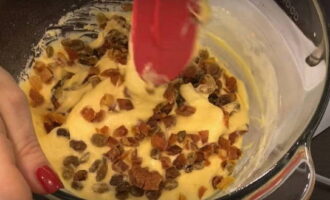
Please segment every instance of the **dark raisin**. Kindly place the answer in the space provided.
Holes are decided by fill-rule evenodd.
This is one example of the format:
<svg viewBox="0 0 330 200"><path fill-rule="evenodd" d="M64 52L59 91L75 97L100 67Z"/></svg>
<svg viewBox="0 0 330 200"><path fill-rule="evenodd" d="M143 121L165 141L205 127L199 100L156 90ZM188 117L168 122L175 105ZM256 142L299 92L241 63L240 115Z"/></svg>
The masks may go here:
<svg viewBox="0 0 330 200"><path fill-rule="evenodd" d="M237 82L235 78L233 77L230 77L226 78L226 86L228 90L232 93L238 92L237 91Z"/></svg>
<svg viewBox="0 0 330 200"><path fill-rule="evenodd" d="M168 128L169 128L176 125L176 120L175 116L171 115L169 115L165 117L162 119L162 121L167 129Z"/></svg>
<svg viewBox="0 0 330 200"><path fill-rule="evenodd" d="M160 150L155 148L153 148L150 153L150 157L156 160L159 160L160 156Z"/></svg>
<svg viewBox="0 0 330 200"><path fill-rule="evenodd" d="M85 47L85 45L83 41L78 39L72 39L74 40L67 39L65 39L61 41L61 44L66 48L70 48L71 50L78 51L83 50Z"/></svg>
<svg viewBox="0 0 330 200"><path fill-rule="evenodd" d="M211 93L213 94L210 94L208 98L209 102L213 104L214 105L219 106L220 105L219 102L219 96L215 93Z"/></svg>
<svg viewBox="0 0 330 200"><path fill-rule="evenodd" d="M119 106L120 110L130 110L134 109L134 106L132 102L130 101L132 100L126 99L117 99L117 102Z"/></svg>
<svg viewBox="0 0 330 200"><path fill-rule="evenodd" d="M196 153L195 152L191 152L187 154L187 164L190 165L194 164L196 159Z"/></svg>
<svg viewBox="0 0 330 200"><path fill-rule="evenodd" d="M63 167L62 170L62 175L63 179L68 180L72 178L74 174L74 168L70 166L66 167Z"/></svg>
<svg viewBox="0 0 330 200"><path fill-rule="evenodd" d="M222 181L223 177L221 176L217 176L213 177L212 181L212 185L214 189L217 189L217 185Z"/></svg>
<svg viewBox="0 0 330 200"><path fill-rule="evenodd" d="M80 170L78 171L74 174L73 179L75 181L85 181L87 179L88 175L88 174L87 170Z"/></svg>
<svg viewBox="0 0 330 200"><path fill-rule="evenodd" d="M83 65L91 66L95 66L98 61L98 58L96 56L88 55L80 55L79 58L79 63Z"/></svg>
<svg viewBox="0 0 330 200"><path fill-rule="evenodd" d="M183 169L185 166L187 162L186 158L184 154L181 154L177 156L173 162L173 165L179 170Z"/></svg>
<svg viewBox="0 0 330 200"><path fill-rule="evenodd" d="M164 184L164 189L167 190L172 190L178 187L178 183L177 181L172 179L169 179L165 181Z"/></svg>
<svg viewBox="0 0 330 200"><path fill-rule="evenodd" d="M138 146L139 144L139 140L138 142L137 138L133 137L124 137L120 139L121 144L125 146L131 147Z"/></svg>
<svg viewBox="0 0 330 200"><path fill-rule="evenodd" d="M179 93L176 99L177 106L180 106L184 105L185 101L185 100L181 94Z"/></svg>
<svg viewBox="0 0 330 200"><path fill-rule="evenodd" d="M124 179L123 175L117 174L116 174L112 176L110 181L110 185L115 186L117 186L123 183Z"/></svg>
<svg viewBox="0 0 330 200"><path fill-rule="evenodd" d="M166 169L165 174L166 178L169 179L174 179L178 177L179 175L180 177L180 172L176 169L178 168L173 167L169 167L171 168Z"/></svg>
<svg viewBox="0 0 330 200"><path fill-rule="evenodd" d="M186 131L179 131L177 134L177 140L180 144L181 143L185 140L186 135Z"/></svg>
<svg viewBox="0 0 330 200"><path fill-rule="evenodd" d="M80 152L84 151L87 147L86 143L84 141L80 140L71 140L70 143L70 147L76 151Z"/></svg>
<svg viewBox="0 0 330 200"><path fill-rule="evenodd" d="M182 148L181 147L177 145L172 145L174 146L171 146L166 150L169 155L176 155L181 153L182 152Z"/></svg>
<svg viewBox="0 0 330 200"><path fill-rule="evenodd" d="M133 185L130 187L130 194L135 197L142 197L144 194L144 190L140 188Z"/></svg>
<svg viewBox="0 0 330 200"><path fill-rule="evenodd" d="M225 94L220 96L219 99L219 105L222 106L223 106L230 103L234 102L236 99L236 95L232 93L228 93L230 94Z"/></svg>
<svg viewBox="0 0 330 200"><path fill-rule="evenodd" d="M168 157L160 157L161 165L162 163L162 168L166 169L170 167L171 165L171 159Z"/></svg>
<svg viewBox="0 0 330 200"><path fill-rule="evenodd" d="M56 134L57 132L57 136L64 137L70 139L70 134L68 130L64 128L59 128L58 130L57 128Z"/></svg>
<svg viewBox="0 0 330 200"><path fill-rule="evenodd" d="M128 131L128 129L123 125L114 130L113 135L117 137L122 137L127 135Z"/></svg>
<svg viewBox="0 0 330 200"><path fill-rule="evenodd" d="M116 187L116 197L121 200L123 199L127 199L129 195L130 188L130 184L127 182L125 181L123 182Z"/></svg>
<svg viewBox="0 0 330 200"><path fill-rule="evenodd" d="M109 158L109 160L113 162L117 161L122 154L123 154L124 150L122 146L118 145L116 146L114 146L104 155Z"/></svg>
<svg viewBox="0 0 330 200"><path fill-rule="evenodd" d="M97 147L103 147L107 145L108 141L108 137L103 134L95 133L97 134L93 134L93 136L91 138L91 143Z"/></svg>
<svg viewBox="0 0 330 200"><path fill-rule="evenodd" d="M74 189L79 191L83 189L83 184L81 182L77 181L73 181L71 184L71 187Z"/></svg>
<svg viewBox="0 0 330 200"><path fill-rule="evenodd" d="M175 111L177 115L183 116L187 117L192 115L196 112L196 108L188 105L183 105L179 107L175 110Z"/></svg>
<svg viewBox="0 0 330 200"><path fill-rule="evenodd" d="M89 169L89 172L93 173L96 172L100 165L102 161L99 159L97 160L95 160L92 164Z"/></svg>
<svg viewBox="0 0 330 200"><path fill-rule="evenodd" d="M149 200L155 200L159 199L159 198L161 194L161 192L156 190L148 190L150 191L146 191L145 194L148 199Z"/></svg>
<svg viewBox="0 0 330 200"><path fill-rule="evenodd" d="M201 60L205 60L209 58L209 54L208 50L204 49L200 49L202 50L199 50L199 57Z"/></svg>
<svg viewBox="0 0 330 200"><path fill-rule="evenodd" d="M164 93L163 96L170 104L173 104L176 100L178 94L178 90L177 89L174 85L175 84L169 83L171 84L168 84L167 88Z"/></svg>
<svg viewBox="0 0 330 200"><path fill-rule="evenodd" d="M108 166L107 161L104 157L103 159L99 167L99 168L96 173L96 181L98 182L103 180L106 176L108 171Z"/></svg>
<svg viewBox="0 0 330 200"><path fill-rule="evenodd" d="M122 173L128 170L129 166L123 161L122 160L118 160L118 161L112 164L112 168L114 172L115 171L119 173Z"/></svg>
<svg viewBox="0 0 330 200"><path fill-rule="evenodd" d="M63 161L63 165L67 167L73 166L76 167L80 164L79 159L77 156L74 156L73 155L65 157Z"/></svg>
<svg viewBox="0 0 330 200"><path fill-rule="evenodd" d="M109 191L110 189L108 184L104 183L96 183L92 186L92 190L97 193L100 193L101 194Z"/></svg>

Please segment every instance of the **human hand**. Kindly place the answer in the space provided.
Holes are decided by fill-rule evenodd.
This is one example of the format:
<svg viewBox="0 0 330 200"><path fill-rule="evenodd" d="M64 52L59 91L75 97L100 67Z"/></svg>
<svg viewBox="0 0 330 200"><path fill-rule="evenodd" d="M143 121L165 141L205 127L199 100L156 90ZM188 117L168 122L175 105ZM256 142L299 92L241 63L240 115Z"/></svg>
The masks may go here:
<svg viewBox="0 0 330 200"><path fill-rule="evenodd" d="M0 200L25 200L32 199L32 192L43 194L52 193L63 187L62 183L54 172L49 168L49 164L40 147L34 132L30 113L28 103L24 94L13 79L4 69L0 67Z"/></svg>

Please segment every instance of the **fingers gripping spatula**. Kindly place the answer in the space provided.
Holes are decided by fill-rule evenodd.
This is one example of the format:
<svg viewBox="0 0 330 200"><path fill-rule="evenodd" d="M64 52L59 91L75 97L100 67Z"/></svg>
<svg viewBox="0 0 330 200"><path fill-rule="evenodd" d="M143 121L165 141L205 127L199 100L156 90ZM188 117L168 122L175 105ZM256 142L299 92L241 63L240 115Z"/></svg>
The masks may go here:
<svg viewBox="0 0 330 200"><path fill-rule="evenodd" d="M195 43L197 24L193 16L192 11L196 6L196 0L135 0L133 8L132 36L134 61L138 72L142 77L150 72L153 74L157 74L157 77L163 77L156 80L161 82L172 79L178 75L186 65L191 57Z"/></svg>

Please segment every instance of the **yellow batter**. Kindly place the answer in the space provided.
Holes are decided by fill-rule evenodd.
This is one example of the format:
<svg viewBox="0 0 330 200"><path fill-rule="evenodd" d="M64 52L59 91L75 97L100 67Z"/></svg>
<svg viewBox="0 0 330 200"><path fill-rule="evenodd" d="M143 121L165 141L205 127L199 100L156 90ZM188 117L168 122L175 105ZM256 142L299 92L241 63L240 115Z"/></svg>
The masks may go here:
<svg viewBox="0 0 330 200"><path fill-rule="evenodd" d="M77 191L71 187L71 180L62 179L63 160L66 156L73 155L80 157L87 152L91 153L88 161L79 165L75 170L88 169L96 159L100 159L104 153L109 152L109 147L96 147L91 142L91 136L99 129L105 126L109 127L111 136L116 128L124 124L128 131L128 136L133 136L132 128L141 120L145 121L151 116L156 105L165 101L163 95L168 85L155 87L144 82L138 75L132 62L131 56L129 56L127 65L123 65L116 62L105 53L95 66L102 72L110 68L119 69L125 80L122 85L115 85L106 77L100 76L101 82L94 87L89 83L83 83L91 68L76 63L72 64L66 63L68 55L59 41L51 43L54 50L54 55L50 57L44 52L37 60L52 68L53 77L50 83L43 83L39 92L45 100L40 105L31 107L34 126L41 146L51 164L61 177L65 189L77 196L91 200L98 200L115 199L115 188L109 185L109 191L101 194L93 191L92 187L95 183L95 173L89 173L87 179L82 182L84 189ZM189 117L176 115L176 125L164 130L167 138L173 133L184 130L188 133L196 133L202 130L209 130L208 142L218 142L219 135L227 138L231 132L246 130L249 122L248 115L248 99L243 83L237 79L237 98L235 102L228 104L222 109L209 102L208 95L197 91L190 83L181 85L180 92L188 105L196 108L196 112ZM209 158L210 165L200 170L195 170L190 173L181 172L181 176L177 177L178 187L171 191L163 190L159 199L199 199L199 191L202 186L207 190L203 195L203 199L213 194L215 190L212 186L212 178L217 175L228 177L230 172L221 166L222 158L216 154ZM47 134L44 125L44 116L53 106L51 101L52 89L55 85L68 72L75 74L65 83L65 87L70 88L62 93L61 105L57 108L56 113L65 113L65 121L60 127L56 127ZM91 123L85 120L80 111L87 106L97 112L104 108L100 104L100 100L106 94L111 94L115 99L122 98L129 98L135 107L131 110L107 111L105 117L101 122ZM151 145L150 138L145 138L137 148L138 154L142 159L142 166L157 171L163 176L165 172L160 161L150 157ZM55 132L60 128L66 128L70 133L70 140L83 140L88 147L83 153L75 151L70 147L68 138L60 137ZM97 40L90 43L91 47L101 46L104 41L104 37L108 31L118 26L115 22L109 21ZM230 109L238 103L241 108L229 117L228 128L224 122L224 114L223 109ZM30 98L31 80L20 82L21 87ZM112 175L116 173L111 168L110 160L106 177L102 182L109 184ZM242 139L240 135L233 145L240 148L242 143ZM38 76L32 68L29 72L29 77ZM139 198L130 195L128 199L146 199L145 195ZM227 76L233 76L221 66ZM133 148L125 147L127 151ZM173 109L171 114L175 114Z"/></svg>

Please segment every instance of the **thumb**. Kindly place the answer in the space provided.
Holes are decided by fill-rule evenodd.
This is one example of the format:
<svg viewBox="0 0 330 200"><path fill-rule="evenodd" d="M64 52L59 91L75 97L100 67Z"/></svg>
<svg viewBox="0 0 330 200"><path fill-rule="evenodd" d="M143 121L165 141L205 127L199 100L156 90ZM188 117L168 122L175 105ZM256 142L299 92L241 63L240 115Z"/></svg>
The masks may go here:
<svg viewBox="0 0 330 200"><path fill-rule="evenodd" d="M49 166L49 164L42 151L35 135L29 110L28 103L24 94L18 87L15 82L7 72L0 68L0 89L2 96L0 99L0 112L5 123L8 132L8 136L12 142L16 158L17 165L26 180L30 186L33 192L41 194L52 193L63 187L62 183L57 176Z"/></svg>

